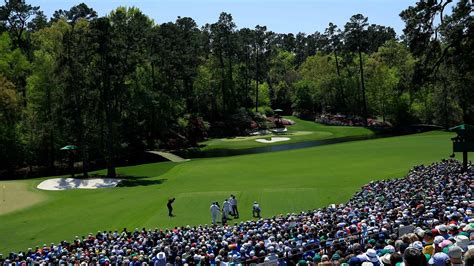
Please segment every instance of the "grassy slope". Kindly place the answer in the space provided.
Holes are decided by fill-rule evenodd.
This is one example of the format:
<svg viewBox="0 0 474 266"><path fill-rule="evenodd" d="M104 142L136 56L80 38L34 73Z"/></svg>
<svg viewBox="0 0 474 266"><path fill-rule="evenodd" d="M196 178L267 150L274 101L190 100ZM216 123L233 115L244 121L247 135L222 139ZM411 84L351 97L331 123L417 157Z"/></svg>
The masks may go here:
<svg viewBox="0 0 474 266"><path fill-rule="evenodd" d="M270 153L231 157L201 159L179 164L171 163L160 163L143 165L118 169L118 173L143 177L152 177L137 179L137 186L95 190L80 190L40 192L47 195L48 199L30 208L0 216L0 253L45 243L56 242L63 239L71 240L75 235L81 236L87 233L105 229L109 230L140 227L166 227L180 225L206 223L210 222L209 205L211 201L221 201L232 193L237 195L242 219L251 219L251 203L255 200L260 201L264 216L309 209L346 201L363 185L374 179L403 176L411 167L417 164L433 162L446 157L450 152L450 134L438 132L424 134L330 145L313 148ZM166 199L171 196L176 196L175 209L176 217L170 218L166 216ZM31 188L42 180L31 180Z"/></svg>
<svg viewBox="0 0 474 266"><path fill-rule="evenodd" d="M272 145L279 145L283 144L326 139L353 136L371 135L373 132L366 128L360 127L338 126L328 126L309 121L302 120L292 116L286 117L296 122L296 124L292 126L288 126L288 132L285 134L279 134L278 136L290 137L290 141L287 141L270 144L259 143L254 139L263 138L268 138L271 136L252 136L229 138L211 139L200 144L206 145L202 150L221 149L242 149Z"/></svg>

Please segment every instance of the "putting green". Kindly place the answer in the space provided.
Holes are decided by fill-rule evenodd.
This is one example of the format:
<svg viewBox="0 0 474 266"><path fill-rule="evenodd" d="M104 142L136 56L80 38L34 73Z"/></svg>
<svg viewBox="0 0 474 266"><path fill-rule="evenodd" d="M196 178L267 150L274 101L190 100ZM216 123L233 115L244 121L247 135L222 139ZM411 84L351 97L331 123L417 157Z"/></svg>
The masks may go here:
<svg viewBox="0 0 474 266"><path fill-rule="evenodd" d="M339 126L328 126L309 121L302 120L296 117L288 116L287 118L293 120L296 124L291 126L287 126L288 131L286 133L278 134L272 134L261 136L242 136L230 138L211 139L200 143L203 147L202 150L224 149L243 149L273 145L277 145L300 142L336 138L352 136L365 136L375 134L369 129L361 127ZM291 139L285 142L265 143L260 143L255 141L256 139L267 138L273 137L288 137Z"/></svg>
<svg viewBox="0 0 474 266"><path fill-rule="evenodd" d="M169 162L150 164L119 168L117 173L136 177L126 182L127 186L107 189L55 191L35 192L46 195L47 199L32 206L8 213L0 216L0 252L4 253L17 250L80 236L99 230L120 230L125 227L130 228L140 228L171 227L192 224L205 224L210 222L209 206L212 201L221 202L231 194L237 195L242 220L251 219L251 204L255 199L261 204L263 216L313 209L333 203L345 202L363 185L375 179L402 177L413 165L430 163L445 158L450 154L452 133L433 132L407 136L351 142L289 151L229 157L198 159L182 164ZM171 218L167 217L166 202L169 197L177 197L174 205L176 217ZM42 180L27 180L28 188L34 187ZM18 196L17 201L24 200Z"/></svg>
<svg viewBox="0 0 474 266"><path fill-rule="evenodd" d="M329 136L333 135L332 133L328 132L321 132L301 131L294 131L290 133L280 134L271 134L267 135L251 136L241 136L230 138L215 139L204 142L210 144L214 141L231 142L235 142L253 140L261 138L268 138L278 136L300 136L313 134L317 134L321 136L321 137L325 136Z"/></svg>

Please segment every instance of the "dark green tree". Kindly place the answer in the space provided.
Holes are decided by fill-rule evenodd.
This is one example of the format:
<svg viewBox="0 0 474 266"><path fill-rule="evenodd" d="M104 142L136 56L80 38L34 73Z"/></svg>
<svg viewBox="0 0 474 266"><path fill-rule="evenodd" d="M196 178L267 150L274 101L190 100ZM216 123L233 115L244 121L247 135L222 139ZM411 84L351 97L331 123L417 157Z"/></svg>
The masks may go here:
<svg viewBox="0 0 474 266"><path fill-rule="evenodd" d="M74 6L69 9L71 10L62 10L62 9L55 11L51 19L52 22L57 21L61 19L63 19L71 23L75 23L76 21L80 19L91 20L97 18L97 12L93 9L89 7L84 3L80 3L79 5Z"/></svg>
<svg viewBox="0 0 474 266"><path fill-rule="evenodd" d="M344 32L344 36L346 48L348 51L357 53L359 58L360 87L362 101L362 109L361 113L364 118L368 118L368 113L367 104L365 83L364 76L364 72L362 54L367 46L367 33L368 19L361 14L356 14L351 17L349 22L345 24Z"/></svg>
<svg viewBox="0 0 474 266"><path fill-rule="evenodd" d="M10 33L13 43L14 47L22 49L23 51L27 51L28 45L28 37L26 36L28 27L28 23L31 17L33 17L39 10L39 6L34 6L27 4L25 0L5 0L5 4L2 6L0 6L0 29L2 28Z"/></svg>
<svg viewBox="0 0 474 266"><path fill-rule="evenodd" d="M235 30L236 26L230 14L226 13L221 13L218 21L210 26L211 38L211 49L213 56L217 59L220 75L220 85L222 96L222 100L223 112L226 113L234 111L236 106L233 100L235 96L233 73L233 68L236 52Z"/></svg>
<svg viewBox="0 0 474 266"><path fill-rule="evenodd" d="M338 84L338 97L339 101L340 111L346 112L346 102L342 78L341 75L341 68L339 62L339 54L341 49L342 43L341 44L342 35L341 30L338 29L337 26L330 22L328 26L325 31L325 36L327 39L327 48L328 52L332 52L334 55L337 74Z"/></svg>

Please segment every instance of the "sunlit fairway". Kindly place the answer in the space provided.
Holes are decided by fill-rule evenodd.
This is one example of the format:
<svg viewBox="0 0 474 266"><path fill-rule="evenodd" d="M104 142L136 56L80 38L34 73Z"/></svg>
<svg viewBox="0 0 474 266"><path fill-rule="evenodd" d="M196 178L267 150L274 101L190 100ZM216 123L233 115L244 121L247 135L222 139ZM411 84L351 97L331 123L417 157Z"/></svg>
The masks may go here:
<svg viewBox="0 0 474 266"><path fill-rule="evenodd" d="M39 190L35 189L35 183L31 180L24 180L18 181L15 180L11 181L0 181L0 215L12 212L16 210L25 208L38 203L46 199L46 197Z"/></svg>
<svg viewBox="0 0 474 266"><path fill-rule="evenodd" d="M92 190L42 191L36 190L35 186L46 178L24 181L0 182L0 190L3 184L10 186L16 182L22 183L16 193L9 193L2 205L10 206L9 212L0 216L0 252L15 251L62 240L72 240L74 236L80 236L99 230L120 230L125 227L130 228L160 228L184 225L205 224L210 222L209 206L212 201L222 201L231 194L237 195L242 220L251 219L251 202L256 200L261 204L263 216L306 210L346 201L364 184L376 179L402 177L413 165L430 163L448 157L451 149L450 133L432 132L417 135L351 142L297 150L240 156L191 160L183 163L159 163L119 168L118 173L122 175L133 176L134 180L126 182L126 187ZM168 197L176 197L174 218L167 217L165 204ZM25 203L37 203L25 208ZM16 211L11 212L14 203Z"/></svg>
<svg viewBox="0 0 474 266"><path fill-rule="evenodd" d="M284 118L290 119L296 122L296 124L288 127L287 126L288 132L281 134L272 134L264 136L246 136L227 138L213 139L200 143L205 146L201 150L226 149L242 149L292 143L308 141L328 139L353 136L366 136L375 134L372 130L362 127L336 126L328 126L316 123L312 121L305 121L293 116L288 116ZM285 142L267 143L260 143L256 141L256 139L267 138L273 137L287 137L291 139Z"/></svg>

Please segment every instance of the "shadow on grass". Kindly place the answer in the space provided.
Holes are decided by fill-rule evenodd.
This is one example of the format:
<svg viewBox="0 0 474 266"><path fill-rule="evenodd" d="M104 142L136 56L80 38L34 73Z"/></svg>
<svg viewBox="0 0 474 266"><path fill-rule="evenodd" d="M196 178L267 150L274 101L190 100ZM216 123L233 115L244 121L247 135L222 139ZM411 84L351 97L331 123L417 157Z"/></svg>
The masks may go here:
<svg viewBox="0 0 474 266"><path fill-rule="evenodd" d="M151 179L150 177L146 176L138 176L122 175L118 174L116 178L120 180L116 187L131 187L144 186L159 185L168 180L166 179ZM89 175L88 179L93 178L100 178L107 179L106 175L96 174L94 173ZM76 178L80 180L81 180L85 179L81 176L77 176Z"/></svg>
<svg viewBox="0 0 474 266"><path fill-rule="evenodd" d="M148 177L137 177L132 176L128 177L121 177L121 180L117 187L131 187L144 186L159 185L167 181L167 179L148 179Z"/></svg>
<svg viewBox="0 0 474 266"><path fill-rule="evenodd" d="M145 171L140 171L137 175L131 174L124 174L118 173L116 178L120 180L120 183L115 187L129 187L146 186L159 185L168 180L164 178L160 178L160 176L165 174L177 165L173 163L163 164L165 165L160 164L160 167L154 168L149 168ZM102 178L106 179L108 177L104 174L90 173L89 174L88 178ZM74 178L80 179L84 179L83 175L78 175ZM132 172L132 170L128 170L128 172ZM148 165L153 166L153 163Z"/></svg>

